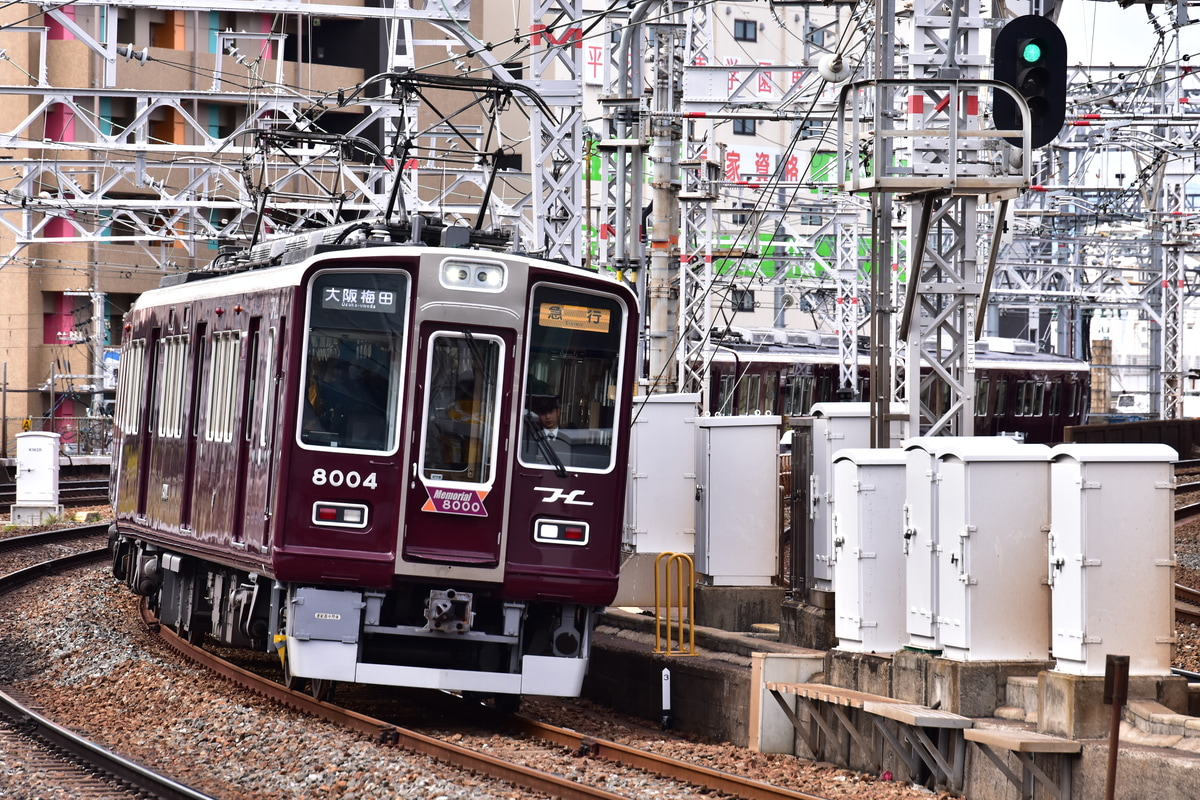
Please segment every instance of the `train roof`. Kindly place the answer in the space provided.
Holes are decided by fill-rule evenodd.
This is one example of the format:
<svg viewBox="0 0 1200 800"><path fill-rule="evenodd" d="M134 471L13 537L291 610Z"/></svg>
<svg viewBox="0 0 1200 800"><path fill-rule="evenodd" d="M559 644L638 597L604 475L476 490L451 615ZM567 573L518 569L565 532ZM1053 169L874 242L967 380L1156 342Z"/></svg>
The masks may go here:
<svg viewBox="0 0 1200 800"><path fill-rule="evenodd" d="M449 258L505 261L528 257L523 255L467 246L431 246L419 243L397 243L381 240L366 241L361 238L341 244L330 244L330 233L323 231L309 236L309 247L297 247L292 236L278 248L275 256L251 267L241 261L232 266L219 255L211 268L168 276L160 282L160 286L142 294L134 304L135 308L187 302L285 287L299 287L305 274L317 261L340 256L389 256ZM616 281L607 280L605 275L578 269L558 262L538 260L538 267L566 272L576 276L588 275L614 285L623 285Z"/></svg>

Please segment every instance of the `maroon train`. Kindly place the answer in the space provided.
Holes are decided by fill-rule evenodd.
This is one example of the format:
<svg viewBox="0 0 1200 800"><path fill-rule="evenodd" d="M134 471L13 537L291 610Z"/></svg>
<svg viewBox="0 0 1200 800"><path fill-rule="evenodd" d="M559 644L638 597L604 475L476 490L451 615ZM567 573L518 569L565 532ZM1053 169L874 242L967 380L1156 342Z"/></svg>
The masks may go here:
<svg viewBox="0 0 1200 800"><path fill-rule="evenodd" d="M125 318L111 495L117 517L111 536L114 575L152 603L162 622L184 636L279 652L289 682L306 679L319 697L337 680L480 693L510 703L522 694L577 696L588 662L594 615L613 599L617 588L637 327L635 298L625 286L590 273L520 256L478 249L396 243L412 236L404 226L360 223L220 257L211 270L179 277L143 295ZM550 439L535 411L557 406L561 435Z"/></svg>
<svg viewBox="0 0 1200 800"><path fill-rule="evenodd" d="M740 329L732 329L717 340L707 356L710 379L709 409L716 414L779 414L785 416L806 414L814 403L836 402L841 364L836 336L808 331ZM1087 362L1037 351L1035 343L989 336L976 343L975 370L975 435L992 436L1004 433L1021 433L1030 444L1062 442L1065 426L1085 424L1090 398L1090 369ZM857 358L859 400L869 396L869 356L864 349ZM925 404L939 410L944 398L924 398Z"/></svg>

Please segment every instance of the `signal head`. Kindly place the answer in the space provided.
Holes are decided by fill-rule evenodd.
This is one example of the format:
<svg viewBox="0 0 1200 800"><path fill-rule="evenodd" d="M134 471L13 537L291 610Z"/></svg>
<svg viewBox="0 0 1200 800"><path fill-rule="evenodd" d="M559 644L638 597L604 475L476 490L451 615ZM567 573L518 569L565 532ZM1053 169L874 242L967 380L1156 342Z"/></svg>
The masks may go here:
<svg viewBox="0 0 1200 800"><path fill-rule="evenodd" d="M1065 121L1067 78L1067 45L1062 32L1050 18L1036 15L1027 15L1011 20L996 35L993 48L994 76L996 80L1009 84L1025 99L1030 112L1030 147L1043 147L1059 135ZM997 129L1008 130L1022 128L1022 122L1018 103L1004 92L996 91L993 98L993 119ZM1005 137L1011 143L1020 147L1021 139Z"/></svg>

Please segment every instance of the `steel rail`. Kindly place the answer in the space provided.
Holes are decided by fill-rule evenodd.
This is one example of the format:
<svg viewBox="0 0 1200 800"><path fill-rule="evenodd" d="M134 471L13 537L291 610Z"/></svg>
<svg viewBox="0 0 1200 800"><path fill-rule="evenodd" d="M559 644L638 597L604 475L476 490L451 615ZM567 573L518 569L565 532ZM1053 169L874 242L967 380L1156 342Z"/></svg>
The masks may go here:
<svg viewBox="0 0 1200 800"><path fill-rule="evenodd" d="M110 751L39 714L9 694L0 690L0 714L8 718L25 733L66 754L73 761L163 800L215 800L211 796L195 790ZM0 594L4 594L39 578L63 572L74 567L102 561L109 555L106 547L74 553L0 576ZM24 541L27 547L45 543L37 535L12 538ZM78 535L87 528L65 529ZM87 526L102 529L107 526ZM83 533L84 538L95 533Z"/></svg>
<svg viewBox="0 0 1200 800"><path fill-rule="evenodd" d="M175 649L239 685L295 709L318 717L363 734L382 744L392 745L529 789L569 800L628 800L624 796L509 762L375 719L292 690L228 662L215 655L194 646L159 623L143 602L142 615L149 628ZM748 800L825 800L818 796L793 791L588 736L511 714L504 722L516 732L582 753L600 757L668 779L717 790Z"/></svg>
<svg viewBox="0 0 1200 800"><path fill-rule="evenodd" d="M73 567L88 564L105 559L108 555L108 548L104 548L81 551L34 565L0 576L0 593L11 591L17 587L49 575L64 571Z"/></svg>
<svg viewBox="0 0 1200 800"><path fill-rule="evenodd" d="M1175 617L1177 622L1200 624L1200 591L1175 583Z"/></svg>
<svg viewBox="0 0 1200 800"><path fill-rule="evenodd" d="M91 525L61 528L4 538L0 539L0 552L4 552L66 541L81 540L107 535L108 523Z"/></svg>
<svg viewBox="0 0 1200 800"><path fill-rule="evenodd" d="M824 800L818 796L794 791L702 766L579 733L519 716L509 717L508 724L530 738L542 739L578 752L636 768L675 780L704 787L749 800Z"/></svg>
<svg viewBox="0 0 1200 800"><path fill-rule="evenodd" d="M296 692L228 662L200 648L193 646L158 622L143 602L142 614L149 628L176 650L238 685L295 709L363 734L380 744L393 745L451 765L512 783L516 786L566 800L629 800L623 796L509 762L400 727Z"/></svg>
<svg viewBox="0 0 1200 800"><path fill-rule="evenodd" d="M0 715L7 717L24 732L67 754L70 760L101 772L115 780L130 784L135 790L146 792L161 800L216 800L211 796L195 790L118 755L38 714L7 693L0 691Z"/></svg>

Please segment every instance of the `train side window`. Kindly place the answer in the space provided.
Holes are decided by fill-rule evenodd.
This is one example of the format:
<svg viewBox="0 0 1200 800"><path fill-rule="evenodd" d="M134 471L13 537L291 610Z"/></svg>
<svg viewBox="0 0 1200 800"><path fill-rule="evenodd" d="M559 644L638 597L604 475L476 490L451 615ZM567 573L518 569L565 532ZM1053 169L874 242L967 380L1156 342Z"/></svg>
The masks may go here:
<svg viewBox="0 0 1200 800"><path fill-rule="evenodd" d="M997 381L996 386L994 410L994 415L998 417L1003 416L1007 414L1007 394L1008 384L1007 380L1002 379Z"/></svg>
<svg viewBox="0 0 1200 800"><path fill-rule="evenodd" d="M836 399L832 393L832 382L829 375L821 375L817 380L816 391L816 395L813 399L813 402L831 402Z"/></svg>
<svg viewBox="0 0 1200 800"><path fill-rule="evenodd" d="M205 435L206 441L227 442L232 441L234 428L237 381L237 370L241 359L242 331L221 331L213 334L212 361L208 375L209 385Z"/></svg>
<svg viewBox="0 0 1200 800"><path fill-rule="evenodd" d="M493 479L497 451L499 419L499 383L503 374L502 363L503 341L497 337L473 335L469 332L450 331L432 335L429 342L426 382L425 441L421 475L428 480L489 485Z"/></svg>
<svg viewBox="0 0 1200 800"><path fill-rule="evenodd" d="M619 423L618 410L628 399L619 397L627 310L615 297L542 284L534 288L530 306L524 386L520 462L561 472L568 468L606 470L613 468L613 427Z"/></svg>
<svg viewBox="0 0 1200 800"><path fill-rule="evenodd" d="M743 378L743 384L740 399L740 404L739 413L744 414L752 414L758 411L759 407L761 387L761 376L756 374L754 375L748 375Z"/></svg>
<svg viewBox="0 0 1200 800"><path fill-rule="evenodd" d="M720 415L727 415L732 414L734 389L736 384L735 378L730 375L721 375L720 379L716 413Z"/></svg>
<svg viewBox="0 0 1200 800"><path fill-rule="evenodd" d="M778 373L772 372L767 375L767 383L765 397L765 405L762 411L766 414L775 414L777 399L779 395L779 377Z"/></svg>
<svg viewBox="0 0 1200 800"><path fill-rule="evenodd" d="M123 434L136 434L140 432L138 423L144 399L143 393L144 371L144 360L146 339L128 340L120 361L121 379L118 385L116 423Z"/></svg>
<svg viewBox="0 0 1200 800"><path fill-rule="evenodd" d="M1032 407L1031 414L1034 416L1042 416L1044 412L1044 406L1045 386L1043 382L1039 381L1031 382L1032 396Z"/></svg>
<svg viewBox="0 0 1200 800"><path fill-rule="evenodd" d="M975 388L975 396L974 407L976 416L988 416L988 406L990 382L987 378L976 381Z"/></svg>
<svg viewBox="0 0 1200 800"><path fill-rule="evenodd" d="M267 333L267 344L265 354L266 363L263 372L263 392L260 406L261 410L259 447L266 447L269 442L269 432L275 397L276 376L275 371L278 329L274 326L270 326Z"/></svg>
<svg viewBox="0 0 1200 800"><path fill-rule="evenodd" d="M163 367L161 379L161 387L158 399L159 415L157 432L158 436L166 438L179 438L183 435L185 374L188 366L189 337L185 335L167 337L161 341L160 348L163 353Z"/></svg>
<svg viewBox="0 0 1200 800"><path fill-rule="evenodd" d="M309 446L392 453L397 447L397 418L404 367L403 363L409 279L405 273L330 271L318 274L311 285L305 349L304 383L300 393L300 443Z"/></svg>
<svg viewBox="0 0 1200 800"><path fill-rule="evenodd" d="M810 376L805 376L800 379L801 388L800 391L800 406L797 412L803 415L810 413L811 408L814 402L813 395L814 379Z"/></svg>
<svg viewBox="0 0 1200 800"><path fill-rule="evenodd" d="M801 383L799 377L792 377L786 384L786 392L783 412L788 415L797 415L801 414L799 396Z"/></svg>
<svg viewBox="0 0 1200 800"><path fill-rule="evenodd" d="M1050 386L1049 414L1053 417L1058 417L1061 409L1061 403L1062 385L1061 381L1056 381Z"/></svg>

